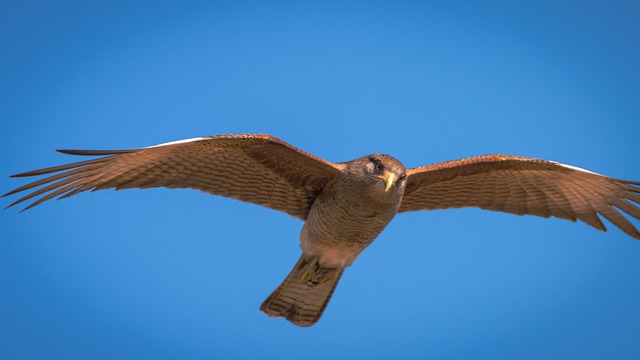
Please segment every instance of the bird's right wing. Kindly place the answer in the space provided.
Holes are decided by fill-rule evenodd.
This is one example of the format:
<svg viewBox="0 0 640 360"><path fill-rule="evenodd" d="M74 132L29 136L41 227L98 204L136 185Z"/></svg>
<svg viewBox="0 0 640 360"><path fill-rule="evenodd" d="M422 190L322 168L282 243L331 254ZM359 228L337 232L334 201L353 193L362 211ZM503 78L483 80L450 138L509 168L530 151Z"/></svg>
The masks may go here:
<svg viewBox="0 0 640 360"><path fill-rule="evenodd" d="M12 177L23 177L54 174L18 188L4 195L10 195L43 185L47 185L13 202L9 207L43 194L45 195L31 204L26 209L58 196L62 198L89 190L166 187L171 188L189 188L260 205L284 212L295 217L305 220L311 205L324 186L341 171L341 165L329 162L305 152L269 135L253 134L237 134L205 137L173 142L145 148L126 150L58 150L63 153L72 155L103 156L96 159L17 174Z"/></svg>
<svg viewBox="0 0 640 360"><path fill-rule="evenodd" d="M601 215L632 237L640 240L640 233L629 220L617 210L621 210L640 220L640 209L637 205L640 201L640 182L621 180L608 177L585 170L555 162L532 158L503 155L485 155L409 169L405 193L399 212L422 210L473 207L522 215L528 214L544 217L553 216L573 221L580 220L600 230L607 230L597 214Z"/></svg>

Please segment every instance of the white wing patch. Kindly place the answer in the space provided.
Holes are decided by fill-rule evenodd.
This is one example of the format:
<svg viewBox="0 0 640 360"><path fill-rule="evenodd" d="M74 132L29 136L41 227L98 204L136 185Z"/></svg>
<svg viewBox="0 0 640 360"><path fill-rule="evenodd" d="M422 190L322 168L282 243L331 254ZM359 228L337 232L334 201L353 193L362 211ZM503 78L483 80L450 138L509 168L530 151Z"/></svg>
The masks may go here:
<svg viewBox="0 0 640 360"><path fill-rule="evenodd" d="M147 148L151 148L163 146L180 144L184 143L193 142L205 139L204 137L198 137L196 138L192 138L174 141L169 142L156 145L152 146L144 147Z"/></svg>
<svg viewBox="0 0 640 360"><path fill-rule="evenodd" d="M552 162L563 167L568 168L573 170L585 172L601 176L605 176L604 175L594 172L578 167L565 164L554 161L549 161Z"/></svg>

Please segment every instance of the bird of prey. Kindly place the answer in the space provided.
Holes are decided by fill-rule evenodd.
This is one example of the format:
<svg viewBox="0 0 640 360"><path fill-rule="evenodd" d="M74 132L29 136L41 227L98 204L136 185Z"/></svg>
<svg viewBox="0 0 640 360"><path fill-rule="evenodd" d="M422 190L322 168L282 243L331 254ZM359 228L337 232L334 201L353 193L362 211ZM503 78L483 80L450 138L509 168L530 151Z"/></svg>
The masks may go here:
<svg viewBox="0 0 640 360"><path fill-rule="evenodd" d="M4 195L10 195L43 186L12 203L9 207L44 194L24 210L55 197L64 198L89 190L165 187L170 188L190 188L279 210L304 221L300 236L301 257L285 280L261 305L261 311L272 317L283 317L298 326L311 326L319 320L331 297L343 272L381 232L397 213L412 211L472 207L521 215L552 216L573 221L580 220L600 230L607 231L598 214L605 218L635 239L640 239L640 232L620 211L640 220L640 182L616 179L575 167L541 159L496 154L473 157L407 169L396 159L386 154L370 154L348 162L332 163L305 152L270 135L258 134L235 134L194 138L144 148L125 150L57 150L65 154L101 157L84 161L22 173L13 177L49 176L20 187Z"/></svg>

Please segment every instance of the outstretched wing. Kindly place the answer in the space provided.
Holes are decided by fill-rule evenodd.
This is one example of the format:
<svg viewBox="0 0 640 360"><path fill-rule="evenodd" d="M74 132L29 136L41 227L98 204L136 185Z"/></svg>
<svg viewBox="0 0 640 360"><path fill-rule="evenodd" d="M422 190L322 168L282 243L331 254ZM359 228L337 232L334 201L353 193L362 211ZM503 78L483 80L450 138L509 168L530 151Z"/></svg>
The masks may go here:
<svg viewBox="0 0 640 360"><path fill-rule="evenodd" d="M564 164L532 158L501 155L485 155L409 169L405 194L399 212L422 210L473 207L522 215L528 214L544 217L553 216L573 221L580 220L600 230L607 231L597 213L607 219L626 233L635 238L640 240L640 233L629 220L617 210L622 210L636 219L640 219L640 209L637 205L640 201L640 182L615 179Z"/></svg>
<svg viewBox="0 0 640 360"><path fill-rule="evenodd" d="M12 177L24 177L53 174L47 177L20 187L4 195L10 195L45 185L12 203L9 207L40 195L47 194L28 206L25 210L55 197L63 198L89 190L165 187L170 188L191 188L260 205L280 211L304 220L312 203L327 182L340 173L340 165L331 163L307 153L269 135L253 134L236 134L196 138L173 142L145 148L128 150L58 150L63 153L74 155L103 156L96 159L17 174Z"/></svg>

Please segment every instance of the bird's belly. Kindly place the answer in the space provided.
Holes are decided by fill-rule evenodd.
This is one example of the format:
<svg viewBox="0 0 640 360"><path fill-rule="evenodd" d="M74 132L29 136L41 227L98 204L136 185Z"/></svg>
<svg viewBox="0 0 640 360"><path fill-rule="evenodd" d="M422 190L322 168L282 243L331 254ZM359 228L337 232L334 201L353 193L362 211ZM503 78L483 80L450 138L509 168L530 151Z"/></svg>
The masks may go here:
<svg viewBox="0 0 640 360"><path fill-rule="evenodd" d="M395 209L383 207L374 209L370 207L362 208L355 206L344 207L339 206L325 207L312 208L304 225L301 234L301 247L305 256L317 256L321 266L342 268L350 266L357 257L380 233L392 219L395 214Z"/></svg>

